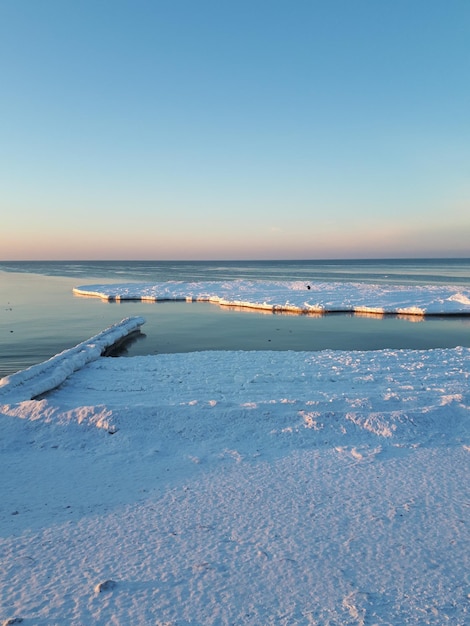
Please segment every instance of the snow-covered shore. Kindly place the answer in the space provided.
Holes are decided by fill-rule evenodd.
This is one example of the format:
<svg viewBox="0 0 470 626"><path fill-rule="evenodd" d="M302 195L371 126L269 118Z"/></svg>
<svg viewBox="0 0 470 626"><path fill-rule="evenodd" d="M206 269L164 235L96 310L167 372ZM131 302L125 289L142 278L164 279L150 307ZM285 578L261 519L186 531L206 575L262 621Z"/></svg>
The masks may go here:
<svg viewBox="0 0 470 626"><path fill-rule="evenodd" d="M1 448L0 517L0 619L5 623L16 618L37 626L56 624L172 624L176 626L216 624L468 624L470 617L470 491L469 487L470 435L469 348L421 351L321 352L206 352L112 359L99 357L70 374L61 386L35 401L0 400Z"/></svg>
<svg viewBox="0 0 470 626"><path fill-rule="evenodd" d="M181 282L103 284L85 285L73 289L76 295L99 297L106 300L136 300L158 301L163 300L206 301L225 306L233 306L272 311L289 311L302 313L353 312L388 314L421 315L470 315L470 289L464 287L427 285L418 286L378 285L362 283L333 283L294 281L260 281L235 280L229 281Z"/></svg>

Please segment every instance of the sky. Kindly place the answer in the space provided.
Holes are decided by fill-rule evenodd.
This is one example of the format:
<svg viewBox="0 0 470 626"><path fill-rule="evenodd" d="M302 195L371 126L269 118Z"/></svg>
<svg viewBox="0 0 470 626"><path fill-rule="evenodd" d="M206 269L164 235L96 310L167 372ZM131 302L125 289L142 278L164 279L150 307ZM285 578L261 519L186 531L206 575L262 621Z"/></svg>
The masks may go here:
<svg viewBox="0 0 470 626"><path fill-rule="evenodd" d="M0 260L39 259L303 259L405 257L470 257L470 4L467 0L164 0L0 0Z"/></svg>

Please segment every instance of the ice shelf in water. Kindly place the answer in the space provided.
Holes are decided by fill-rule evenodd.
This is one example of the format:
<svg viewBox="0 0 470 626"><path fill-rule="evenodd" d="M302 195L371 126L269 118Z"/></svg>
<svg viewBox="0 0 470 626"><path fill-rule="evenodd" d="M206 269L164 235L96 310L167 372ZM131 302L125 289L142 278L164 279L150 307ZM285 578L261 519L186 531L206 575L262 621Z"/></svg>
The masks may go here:
<svg viewBox="0 0 470 626"><path fill-rule="evenodd" d="M225 306L233 306L277 312L286 311L306 314L311 313L345 312L416 315L470 315L470 289L450 285L444 286L427 285L419 286L376 285L361 283L320 283L300 281L257 281L235 280L230 281L188 282L173 281L154 283L133 283L84 285L74 289L75 295L99 297L106 300L187 301L203 301Z"/></svg>

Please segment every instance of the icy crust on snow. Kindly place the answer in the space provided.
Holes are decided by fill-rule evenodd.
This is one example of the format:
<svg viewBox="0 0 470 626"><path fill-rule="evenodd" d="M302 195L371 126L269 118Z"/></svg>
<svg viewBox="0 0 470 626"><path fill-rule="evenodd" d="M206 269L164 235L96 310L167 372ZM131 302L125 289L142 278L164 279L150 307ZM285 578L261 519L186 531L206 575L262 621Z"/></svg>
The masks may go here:
<svg viewBox="0 0 470 626"><path fill-rule="evenodd" d="M307 283L303 281L258 281L237 280L233 281L179 282L104 284L86 285L74 288L75 295L99 297L106 300L124 300L133 299L150 301L167 300L196 301L206 301L225 306L233 306L275 311L288 311L300 313L355 312L364 313L421 315L433 315L470 314L470 290L461 287L447 286L389 286L360 283Z"/></svg>
<svg viewBox="0 0 470 626"><path fill-rule="evenodd" d="M0 497L4 513L0 518L0 621L18 618L34 626L99 624L244 625L461 625L470 624L470 349L394 350L358 352L207 352L93 360L41 399L0 405L2 475Z"/></svg>
<svg viewBox="0 0 470 626"><path fill-rule="evenodd" d="M454 349L412 350L392 350L347 352L339 351L303 352L209 351L94 360L47 396L43 404L25 405L27 414L33 406L49 424L57 420L56 409L51 413L51 406L69 410L67 420L94 423L97 413L106 420L96 425L116 432L123 426L131 432L138 422L139 414L159 417L153 428L166 430L169 424L162 424L162 416L169 412L179 434L193 441L227 437L227 429L250 448L262 430L261 439L268 438L270 452L276 449L279 438L283 449L287 439L318 446L403 446L468 443L465 438L470 432L469 414L470 404L470 348L458 347ZM89 417L76 413L76 402L86 396ZM223 411L223 434L221 432L220 411ZM172 426L171 437L176 437Z"/></svg>
<svg viewBox="0 0 470 626"><path fill-rule="evenodd" d="M146 321L141 317L127 318L72 348L64 351L41 363L32 366L26 369L0 379L0 402L16 402L24 400L29 400L60 385L68 376L88 363L100 357L106 349L131 333L139 329Z"/></svg>

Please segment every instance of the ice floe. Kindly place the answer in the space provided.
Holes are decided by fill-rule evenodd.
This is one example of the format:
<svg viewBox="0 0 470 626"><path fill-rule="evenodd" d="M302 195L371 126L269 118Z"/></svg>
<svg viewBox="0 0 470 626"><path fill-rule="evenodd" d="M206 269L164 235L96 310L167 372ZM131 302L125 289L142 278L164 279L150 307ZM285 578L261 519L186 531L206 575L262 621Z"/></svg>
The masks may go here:
<svg viewBox="0 0 470 626"><path fill-rule="evenodd" d="M301 313L352 312L387 314L428 315L470 315L470 290L461 287L428 285L424 286L377 285L361 283L322 283L299 281L257 281L236 280L232 281L186 282L173 281L157 283L96 284L80 286L73 289L76 295L100 297L105 300L136 300L157 301L161 300L204 301L224 306L234 306L275 311L289 311Z"/></svg>

